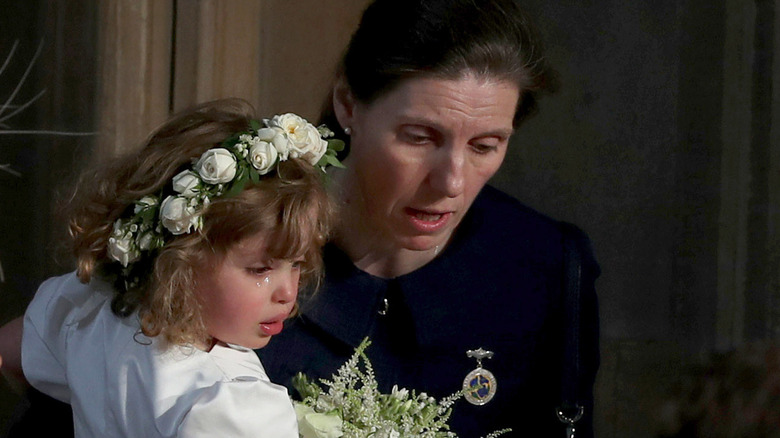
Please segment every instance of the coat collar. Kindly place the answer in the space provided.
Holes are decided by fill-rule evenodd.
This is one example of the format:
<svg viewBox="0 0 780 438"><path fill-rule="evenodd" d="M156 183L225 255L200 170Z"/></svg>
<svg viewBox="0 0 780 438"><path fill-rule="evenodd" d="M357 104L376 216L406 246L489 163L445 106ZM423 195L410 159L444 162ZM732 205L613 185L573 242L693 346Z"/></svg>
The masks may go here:
<svg viewBox="0 0 780 438"><path fill-rule="evenodd" d="M326 279L322 290L309 299L302 307L304 317L353 348L358 346L363 339L371 333L378 318L378 312L384 305L382 301L390 287L399 286L403 299L411 312L418 345L428 345L448 333L444 318L451 319L453 306L465 310L471 308L462 291L466 283L478 280L472 276L458 276L457 272L464 272L462 264L478 249L480 239L475 239L474 235L482 221L482 211L476 201L461 223L452 241L439 256L424 266L408 274L391 279L376 277L361 270L354 265L345 253L332 244L326 246L324 252ZM447 302L448 306L442 306L442 302Z"/></svg>

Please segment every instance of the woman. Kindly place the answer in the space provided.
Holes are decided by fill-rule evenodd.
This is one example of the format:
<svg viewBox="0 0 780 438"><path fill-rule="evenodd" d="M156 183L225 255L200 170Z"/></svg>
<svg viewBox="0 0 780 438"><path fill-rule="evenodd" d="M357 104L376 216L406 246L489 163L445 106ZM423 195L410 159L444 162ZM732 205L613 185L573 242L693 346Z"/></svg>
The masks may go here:
<svg viewBox="0 0 780 438"><path fill-rule="evenodd" d="M303 306L301 314L272 345L259 352L272 380L290 386L292 376L301 371L314 378L330 376L366 335L373 341L368 353L383 391L389 391L394 384L442 397L460 390L466 376L479 365L492 372L484 391L456 404L451 422L454 431L465 437L483 436L498 428L511 427L518 436L564 436L554 410L560 402L564 347L562 226L486 184L502 164L512 132L535 110L538 95L554 88L554 79L529 24L513 0L376 0L366 11L348 49L322 120L350 144L343 172L335 174L334 195L342 207L335 237L325 250L326 276L324 287ZM598 319L594 283L599 271L585 236L579 238L583 254L580 349L583 378L579 387L586 415L577 425L577 437L592 436L592 388L598 366Z"/></svg>

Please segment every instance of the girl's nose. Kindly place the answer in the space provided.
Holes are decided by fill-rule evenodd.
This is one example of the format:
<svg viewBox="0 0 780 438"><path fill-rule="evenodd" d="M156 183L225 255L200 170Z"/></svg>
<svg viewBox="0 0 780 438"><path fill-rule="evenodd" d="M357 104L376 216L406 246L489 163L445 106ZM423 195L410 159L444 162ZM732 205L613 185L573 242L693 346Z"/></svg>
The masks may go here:
<svg viewBox="0 0 780 438"><path fill-rule="evenodd" d="M300 273L299 269L292 267L285 269L280 272L279 280L274 289L273 300L281 304L287 304L296 300L299 286Z"/></svg>

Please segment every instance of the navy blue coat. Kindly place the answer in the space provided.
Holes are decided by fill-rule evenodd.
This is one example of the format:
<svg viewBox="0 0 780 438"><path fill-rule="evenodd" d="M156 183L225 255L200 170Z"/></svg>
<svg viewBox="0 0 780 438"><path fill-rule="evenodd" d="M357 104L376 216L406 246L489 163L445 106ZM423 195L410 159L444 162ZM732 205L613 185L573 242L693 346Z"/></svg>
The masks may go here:
<svg viewBox="0 0 780 438"><path fill-rule="evenodd" d="M258 353L272 381L291 387L291 379L299 370L313 378L330 377L366 336L373 342L367 351L382 391L389 392L394 384L441 398L460 390L464 377L477 366L475 360L466 356L466 351L481 348L495 352L492 359L483 360L483 367L493 373L498 383L494 399L480 407L461 399L456 403L450 423L459 437L478 438L500 428L513 427L513 436L564 437L564 430L554 414L560 399L563 349L562 281L563 264L562 235L559 223L530 209L508 195L488 186L480 193L447 248L434 260L414 272L392 279L377 278L356 268L344 253L331 244L325 248L326 277L323 288L302 305L302 314L287 324L284 331ZM578 437L592 437L592 390L599 361L597 300L593 283L600 272L584 233L580 243L584 253L580 330L584 377L580 387L587 414L578 428ZM389 301L386 315L379 315L385 298Z"/></svg>

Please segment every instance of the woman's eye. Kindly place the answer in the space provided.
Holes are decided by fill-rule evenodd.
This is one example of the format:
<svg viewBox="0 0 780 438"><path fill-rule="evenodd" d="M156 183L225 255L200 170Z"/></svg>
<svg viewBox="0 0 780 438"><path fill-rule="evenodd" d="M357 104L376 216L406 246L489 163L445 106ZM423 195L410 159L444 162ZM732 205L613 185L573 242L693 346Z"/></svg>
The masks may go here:
<svg viewBox="0 0 780 438"><path fill-rule="evenodd" d="M473 146L472 144L472 149L476 152L480 154L485 154L496 151L497 150L497 146L484 144L474 144Z"/></svg>
<svg viewBox="0 0 780 438"><path fill-rule="evenodd" d="M492 138L484 139L471 143L471 147L476 153L481 154L485 154L497 151L502 142L501 140Z"/></svg>
<svg viewBox="0 0 780 438"><path fill-rule="evenodd" d="M406 138L406 142L412 144L424 144L429 142L430 138L425 136L417 135L407 135Z"/></svg>
<svg viewBox="0 0 780 438"><path fill-rule="evenodd" d="M427 133L423 131L417 130L406 130L401 132L401 137L403 141L409 144L420 145L429 143L433 141L433 137Z"/></svg>

